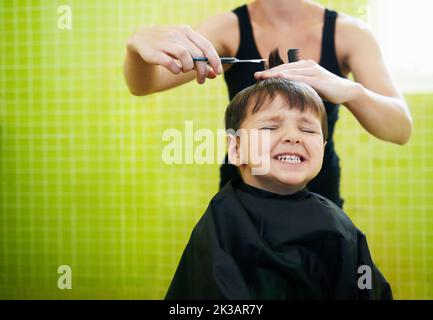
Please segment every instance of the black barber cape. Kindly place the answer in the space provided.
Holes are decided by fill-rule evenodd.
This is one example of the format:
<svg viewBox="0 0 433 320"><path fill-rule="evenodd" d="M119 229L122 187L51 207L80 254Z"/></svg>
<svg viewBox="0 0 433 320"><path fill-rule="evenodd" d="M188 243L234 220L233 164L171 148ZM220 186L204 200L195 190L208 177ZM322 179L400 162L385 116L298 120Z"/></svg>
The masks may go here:
<svg viewBox="0 0 433 320"><path fill-rule="evenodd" d="M389 285L372 261L366 239L363 233L357 229L345 213L329 200L306 189L290 195L280 195L252 187L238 180L228 182L211 201L205 213L194 228L167 293L165 299L365 299L392 299L392 293ZM359 289L358 279L363 276L362 282L368 288ZM358 270L360 265L368 266L371 272Z"/></svg>

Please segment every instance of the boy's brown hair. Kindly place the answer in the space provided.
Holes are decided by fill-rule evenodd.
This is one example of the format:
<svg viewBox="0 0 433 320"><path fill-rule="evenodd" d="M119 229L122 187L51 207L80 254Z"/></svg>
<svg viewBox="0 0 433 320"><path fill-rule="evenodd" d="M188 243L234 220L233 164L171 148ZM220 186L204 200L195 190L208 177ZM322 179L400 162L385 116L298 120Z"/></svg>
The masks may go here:
<svg viewBox="0 0 433 320"><path fill-rule="evenodd" d="M302 112L307 111L313 112L320 119L324 141L326 141L328 136L328 128L326 111L322 100L313 88L301 82L279 78L272 78L260 81L253 85L237 93L228 106L225 113L225 122L226 130L231 129L237 131L247 116L250 111L252 115L260 110L268 99L272 100L278 95L285 99L289 107L297 109Z"/></svg>

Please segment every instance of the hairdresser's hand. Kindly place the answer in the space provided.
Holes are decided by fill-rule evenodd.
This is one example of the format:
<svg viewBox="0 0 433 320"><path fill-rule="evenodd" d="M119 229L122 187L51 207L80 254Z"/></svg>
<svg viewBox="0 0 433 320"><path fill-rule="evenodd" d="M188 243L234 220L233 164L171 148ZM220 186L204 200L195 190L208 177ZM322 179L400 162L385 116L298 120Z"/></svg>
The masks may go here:
<svg viewBox="0 0 433 320"><path fill-rule="evenodd" d="M204 83L206 78L214 78L223 71L218 54L212 44L204 37L190 27L185 25L181 26L157 27L144 27L130 37L127 44L127 48L133 52L138 53L147 64L160 65L164 67L174 74L185 73L194 69L196 73L197 82L201 84ZM208 57L209 65L205 62L194 62L191 58L200 56Z"/></svg>
<svg viewBox="0 0 433 320"><path fill-rule="evenodd" d="M314 61L308 60L300 60L299 62L283 64L262 72L256 72L254 75L257 80L261 80L274 77L286 78L292 80L296 80L304 82L314 88L324 100L337 104L345 103L353 99L356 92L356 84L349 80L339 77L322 67Z"/></svg>

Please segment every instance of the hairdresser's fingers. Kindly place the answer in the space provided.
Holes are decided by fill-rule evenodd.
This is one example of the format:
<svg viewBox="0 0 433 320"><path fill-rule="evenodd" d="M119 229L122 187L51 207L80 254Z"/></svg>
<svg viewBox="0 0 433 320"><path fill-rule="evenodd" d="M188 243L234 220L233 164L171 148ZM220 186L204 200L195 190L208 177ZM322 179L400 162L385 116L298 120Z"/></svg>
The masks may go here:
<svg viewBox="0 0 433 320"><path fill-rule="evenodd" d="M210 66L211 66L216 74L222 74L223 70L221 63L220 58L216 50L209 40L208 40L200 34L187 27L185 30L185 33L190 40L203 52L204 56L208 58Z"/></svg>
<svg viewBox="0 0 433 320"><path fill-rule="evenodd" d="M178 73L175 62L167 56L167 55L161 48L171 47L174 40L179 38L180 33L172 28L152 27L142 27L129 38L127 44L127 49L132 52L138 53L141 58L147 63L157 65L163 65L173 72Z"/></svg>
<svg viewBox="0 0 433 320"><path fill-rule="evenodd" d="M296 75L313 77L318 75L318 71L314 68L303 68L299 69L292 69L288 70L286 69L278 71L270 70L265 71L261 72L256 72L254 75L257 80L259 80L271 77L274 75L281 73L281 72L290 75Z"/></svg>
<svg viewBox="0 0 433 320"><path fill-rule="evenodd" d="M147 63L155 65L161 65L167 69L174 74L178 74L181 70L172 57L171 57L152 45L149 45L147 37L138 33L132 36L128 41L127 46L128 50L135 52Z"/></svg>
<svg viewBox="0 0 433 320"><path fill-rule="evenodd" d="M195 64L196 75L196 79L199 84L203 84L205 81L208 74L208 67L206 62L200 61L196 61Z"/></svg>
<svg viewBox="0 0 433 320"><path fill-rule="evenodd" d="M204 83L208 73L207 62L201 61L193 61L193 57L203 57L204 53L195 44L187 37L186 33L189 27L180 26L175 28L179 31L179 36L173 41L178 45L183 48L187 52L187 56L184 60L180 60L183 66L183 72L187 72L194 69L196 72L196 78L198 83L200 84Z"/></svg>
<svg viewBox="0 0 433 320"><path fill-rule="evenodd" d="M208 69L209 69L206 61L195 61L194 64L194 68L196 72L196 79L197 83L202 84L204 83L208 74ZM198 49L194 49L192 53L192 57L202 57L203 53Z"/></svg>
<svg viewBox="0 0 433 320"><path fill-rule="evenodd" d="M166 54L162 52L158 52L157 55L161 56L160 57L159 59L160 63L158 63L170 71L175 74L179 74L180 73L182 69L181 67L173 58Z"/></svg>
<svg viewBox="0 0 433 320"><path fill-rule="evenodd" d="M201 56L204 54L196 48L189 49L193 52L191 52L184 46L176 44L172 44L164 49L164 52L169 55L173 58L179 61L181 67L183 72L187 72L195 68L197 81L200 85L204 83L207 76L208 71L207 70L207 66L206 62L193 62L192 56Z"/></svg>
<svg viewBox="0 0 433 320"><path fill-rule="evenodd" d="M187 72L193 69L194 68L194 64L190 53L188 49L184 46L174 43L173 43L160 50L162 50L165 53L170 56L174 59L178 60L182 69L183 72Z"/></svg>
<svg viewBox="0 0 433 320"><path fill-rule="evenodd" d="M289 70L302 69L313 68L313 69L318 66L318 64L312 60L302 60L292 63L288 63L279 65L262 72L274 72L279 72L285 70ZM259 75L261 72L258 72Z"/></svg>
<svg viewBox="0 0 433 320"><path fill-rule="evenodd" d="M207 66L207 78L211 79L215 79L217 76L217 75L214 71L210 66Z"/></svg>
<svg viewBox="0 0 433 320"><path fill-rule="evenodd" d="M151 56L151 59L147 58L147 62L151 64L160 65L164 67L171 72L175 74L181 73L182 69L180 65L169 55L161 51L157 50L147 50L144 48L137 48L137 51L140 56L144 59L143 57ZM143 52L141 52L145 50L150 52L146 52L148 53Z"/></svg>
<svg viewBox="0 0 433 320"><path fill-rule="evenodd" d="M192 59L192 55L204 55L201 51L178 27L174 26L175 27L157 27L143 28L138 32L132 36L128 43L128 47L139 53L142 59L148 63L152 64L165 66L170 71L174 73L179 73L177 66L180 64L181 70L184 72L188 72L194 69L194 63ZM168 55L171 59L167 57Z"/></svg>
<svg viewBox="0 0 433 320"><path fill-rule="evenodd" d="M273 68L271 68L277 70L286 69L307 68L318 66L318 62L317 64L314 60L299 60L299 61L280 65Z"/></svg>
<svg viewBox="0 0 433 320"><path fill-rule="evenodd" d="M176 29L181 36L176 38L176 41L183 46L187 48L191 56L191 61L193 57L201 57L206 56L206 52L203 50L203 46L206 50L205 46L207 42L212 48L214 47L210 45L210 42L196 32L188 25L181 26L177 26ZM196 61L193 62L196 73L196 79L199 84L203 84L208 76L208 69L207 62L203 61ZM202 37L202 42L199 41Z"/></svg>
<svg viewBox="0 0 433 320"><path fill-rule="evenodd" d="M192 70L195 68L195 64L196 62L192 60L195 57L201 57L204 55L202 51L191 41L185 36L183 35L175 42L179 45L185 48L189 52L188 63L188 64L183 66L183 72L187 72Z"/></svg>
<svg viewBox="0 0 433 320"><path fill-rule="evenodd" d="M187 57L181 60L182 66L182 72L186 72L190 71L194 69L196 72L196 79L199 84L203 84L207 77L209 69L207 65L207 62L203 61L193 61L193 57L203 57L204 53L192 42L185 36L181 36L183 37L179 37L178 44L187 51Z"/></svg>
<svg viewBox="0 0 433 320"><path fill-rule="evenodd" d="M219 58L210 42L187 26L169 26L167 27L142 27L129 38L127 44L127 50L138 53L144 62L155 65L160 65L164 67L174 74L181 72L188 72L194 69L197 75L197 81L202 84L208 75L208 71L207 62L194 62L192 58L198 56L207 56L210 62L214 64L216 60L219 64Z"/></svg>
<svg viewBox="0 0 433 320"><path fill-rule="evenodd" d="M315 85L315 79L316 78L302 75L296 75L290 74L283 72L276 72L274 73L270 73L260 76L262 77L258 80L262 80L272 78L282 78L291 80L295 80L303 82L311 86L313 86L314 83Z"/></svg>

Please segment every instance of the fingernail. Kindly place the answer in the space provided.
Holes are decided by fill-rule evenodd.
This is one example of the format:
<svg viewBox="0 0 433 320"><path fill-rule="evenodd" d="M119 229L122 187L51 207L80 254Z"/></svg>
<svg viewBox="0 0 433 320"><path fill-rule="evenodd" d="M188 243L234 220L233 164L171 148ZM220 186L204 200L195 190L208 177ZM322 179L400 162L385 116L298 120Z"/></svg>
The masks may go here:
<svg viewBox="0 0 433 320"><path fill-rule="evenodd" d="M223 73L223 69L221 64L219 64L217 68L217 72L218 74L222 74Z"/></svg>

